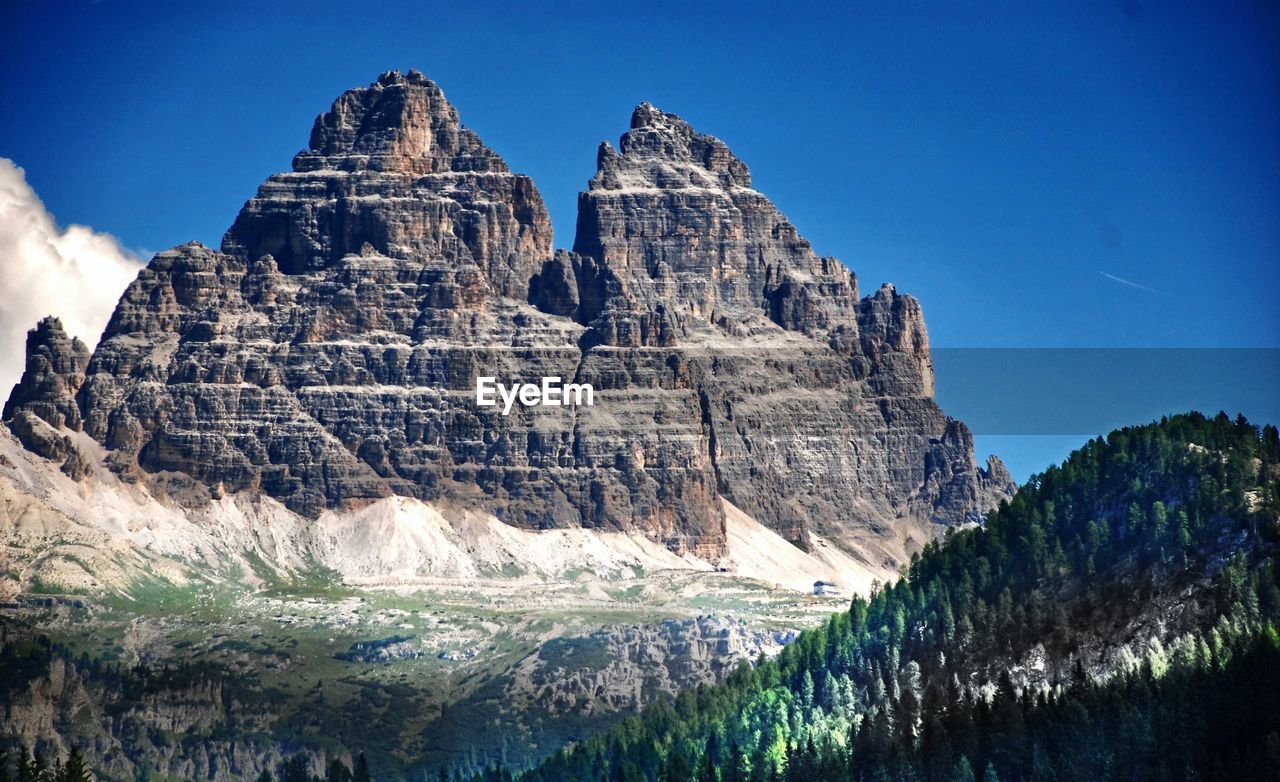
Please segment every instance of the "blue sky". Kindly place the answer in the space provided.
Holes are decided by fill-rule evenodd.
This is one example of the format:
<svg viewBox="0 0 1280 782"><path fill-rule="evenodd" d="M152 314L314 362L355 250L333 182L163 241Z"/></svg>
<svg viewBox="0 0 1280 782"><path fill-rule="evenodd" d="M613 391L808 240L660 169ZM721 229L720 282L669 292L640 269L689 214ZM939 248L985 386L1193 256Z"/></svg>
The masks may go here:
<svg viewBox="0 0 1280 782"><path fill-rule="evenodd" d="M0 8L0 155L14 159L57 220L112 233L127 247L153 252L195 238L213 246L262 178L283 169L306 142L311 122L344 89L369 83L383 70L418 68L440 83L467 123L516 170L532 175L551 209L559 246L571 246L577 194L593 171L596 145L625 131L632 106L646 99L725 140L752 169L756 186L772 198L822 254L836 255L854 269L866 294L886 280L921 299L935 347L1280 347L1280 37L1280 7L1273 3L890 3L877 4L508 3L304 4L141 4L101 3L4 3ZM1020 478L1065 454L1080 438L983 437L978 444L1006 455Z"/></svg>

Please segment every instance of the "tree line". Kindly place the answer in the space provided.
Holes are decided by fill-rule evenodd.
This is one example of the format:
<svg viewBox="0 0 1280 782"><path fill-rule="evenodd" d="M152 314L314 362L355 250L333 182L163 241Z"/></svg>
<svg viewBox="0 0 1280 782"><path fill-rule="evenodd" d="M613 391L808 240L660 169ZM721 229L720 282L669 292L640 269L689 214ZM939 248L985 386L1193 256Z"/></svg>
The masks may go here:
<svg viewBox="0 0 1280 782"><path fill-rule="evenodd" d="M1121 430L1086 444L1063 464L1035 477L980 528L958 531L924 547L894 584L876 590L784 649L777 658L742 666L719 686L698 688L560 752L518 777L523 782L673 782L872 781L1266 779L1275 775L1280 729L1275 621L1280 617L1277 560L1280 439L1274 426L1257 428L1241 418L1189 414ZM504 779L507 773L495 770L471 777L476 782Z"/></svg>

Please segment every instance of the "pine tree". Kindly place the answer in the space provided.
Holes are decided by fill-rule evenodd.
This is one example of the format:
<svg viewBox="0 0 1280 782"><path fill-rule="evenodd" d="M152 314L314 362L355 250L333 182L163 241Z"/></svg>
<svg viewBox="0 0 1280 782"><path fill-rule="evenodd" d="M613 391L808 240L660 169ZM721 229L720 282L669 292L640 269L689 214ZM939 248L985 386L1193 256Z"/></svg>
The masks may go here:
<svg viewBox="0 0 1280 782"><path fill-rule="evenodd" d="M664 782L689 782L694 773L688 759L683 752L676 751L671 754L666 763Z"/></svg>
<svg viewBox="0 0 1280 782"><path fill-rule="evenodd" d="M302 754L295 754L280 765L279 772L279 782L311 782L307 760Z"/></svg>
<svg viewBox="0 0 1280 782"><path fill-rule="evenodd" d="M1152 543L1156 549L1158 561L1163 561L1167 552L1167 540L1170 535L1167 509L1164 503L1156 500L1152 507L1152 519L1153 525L1152 536Z"/></svg>
<svg viewBox="0 0 1280 782"><path fill-rule="evenodd" d="M353 776L351 771L342 760L335 758L329 762L326 768L326 782L353 782Z"/></svg>
<svg viewBox="0 0 1280 782"><path fill-rule="evenodd" d="M807 713L814 705L815 687L813 679L809 671L805 670L802 678L800 696L800 700L801 708Z"/></svg>
<svg viewBox="0 0 1280 782"><path fill-rule="evenodd" d="M92 777L78 748L72 745L65 763L60 769L60 773L57 777L58 782L92 782Z"/></svg>
<svg viewBox="0 0 1280 782"><path fill-rule="evenodd" d="M749 776L746 758L736 740L731 743L730 754L724 772L721 777L721 782L748 782Z"/></svg>
<svg viewBox="0 0 1280 782"><path fill-rule="evenodd" d="M695 777L696 782L719 782L718 772L713 758L710 752L703 754L697 773Z"/></svg>
<svg viewBox="0 0 1280 782"><path fill-rule="evenodd" d="M950 775L948 782L976 782L973 770L967 756L962 755Z"/></svg>
<svg viewBox="0 0 1280 782"><path fill-rule="evenodd" d="M46 775L49 770L46 758L42 752L37 749L33 753L31 766L34 772L35 779L40 780Z"/></svg>
<svg viewBox="0 0 1280 782"><path fill-rule="evenodd" d="M14 775L16 782L36 782L37 776L33 758L24 743L19 746L19 753L15 763L15 771Z"/></svg>

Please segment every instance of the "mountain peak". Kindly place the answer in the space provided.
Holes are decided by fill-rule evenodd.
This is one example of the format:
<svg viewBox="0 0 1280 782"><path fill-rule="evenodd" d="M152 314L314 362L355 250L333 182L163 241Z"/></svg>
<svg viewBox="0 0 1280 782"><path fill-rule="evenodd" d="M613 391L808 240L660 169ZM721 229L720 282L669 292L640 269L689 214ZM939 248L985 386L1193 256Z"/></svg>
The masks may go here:
<svg viewBox="0 0 1280 782"><path fill-rule="evenodd" d="M82 416L76 401L76 394L84 380L90 352L80 339L67 335L58 317L46 316L28 333L26 342L27 360L25 371L4 406L3 417L14 436L30 451L61 464L62 472L78 481L90 472L89 463L72 438L63 434L62 429L80 430L82 425Z"/></svg>
<svg viewBox="0 0 1280 782"><path fill-rule="evenodd" d="M793 541L826 535L870 562L906 562L910 534L929 536L936 522L957 523L994 505L963 432L951 426L933 400L928 347L919 305L904 295L859 303L855 276L835 258L820 257L772 202L751 187L747 167L719 140L646 102L637 107L618 148L602 147L600 170L580 200L575 252L553 253L550 218L532 180L512 172L460 119L440 88L419 72L390 72L343 94L315 121L310 143L290 171L270 176L241 210L218 251L192 245L158 255L127 289L87 366L65 337L35 344L34 370L15 399L13 422L34 452L70 459L55 427L71 422L104 448L107 468L151 483L181 473L215 493L262 492L304 516L357 507L392 494L471 504L519 527L596 527L644 534L676 551L719 557L727 546L722 499ZM599 409L532 408L509 415L475 403L474 389L482 376L570 379L600 389Z"/></svg>
<svg viewBox="0 0 1280 782"><path fill-rule="evenodd" d="M598 160L600 171L591 183L592 188L601 187L608 189L637 185L667 189L688 186L729 188L750 186L750 172L746 165L734 155L725 143L716 137L697 132L688 122L675 114L663 111L646 100L633 109L629 130L621 136L617 155L612 148L603 146Z"/></svg>
<svg viewBox="0 0 1280 782"><path fill-rule="evenodd" d="M336 99L329 111L317 117L310 135L309 147L294 159L294 171L333 170L366 170L425 174L455 171L506 172L504 160L482 143L476 134L461 125L457 110L449 103L440 87L419 71L411 70L406 74L396 71L383 72L371 86L348 90Z"/></svg>
<svg viewBox="0 0 1280 782"><path fill-rule="evenodd" d="M503 159L460 123L458 112L435 83L420 72L387 71L369 85L345 91L314 122L308 147L293 159L293 171L270 176L246 204L223 239L222 251L249 264L269 254L286 274L313 271L339 263L347 254L366 255L365 245L387 257L445 261L457 270L473 264L479 267L490 291L523 300L533 269L551 254L551 220L530 178L510 172Z"/></svg>
<svg viewBox="0 0 1280 782"><path fill-rule="evenodd" d="M646 127L675 127L682 128L684 132L691 133L692 129L686 121L676 115L662 111L648 101L643 101L634 108L629 128L634 129Z"/></svg>
<svg viewBox="0 0 1280 782"><path fill-rule="evenodd" d="M27 364L19 382L15 385L4 409L3 418L10 419L21 409L27 409L56 428L64 426L74 429L80 429L80 415L73 398L84 376L90 353L88 348L80 339L67 334L60 319L49 314L27 333L26 346Z"/></svg>
<svg viewBox="0 0 1280 782"><path fill-rule="evenodd" d="M439 89L435 82L416 69L410 69L406 74L394 69L381 73L375 83L382 86L399 85L405 84L426 86Z"/></svg>

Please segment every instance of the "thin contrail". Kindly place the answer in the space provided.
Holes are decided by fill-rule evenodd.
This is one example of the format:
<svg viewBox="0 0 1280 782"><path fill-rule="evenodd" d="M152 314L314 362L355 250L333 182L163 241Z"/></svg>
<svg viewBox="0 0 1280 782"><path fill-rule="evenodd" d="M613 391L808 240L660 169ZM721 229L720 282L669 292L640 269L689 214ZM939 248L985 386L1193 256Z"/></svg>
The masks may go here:
<svg viewBox="0 0 1280 782"><path fill-rule="evenodd" d="M1135 288L1140 290L1159 295L1167 295L1162 291L1148 287L1132 281L1104 272L1098 272L1104 277L1121 284Z"/></svg>

